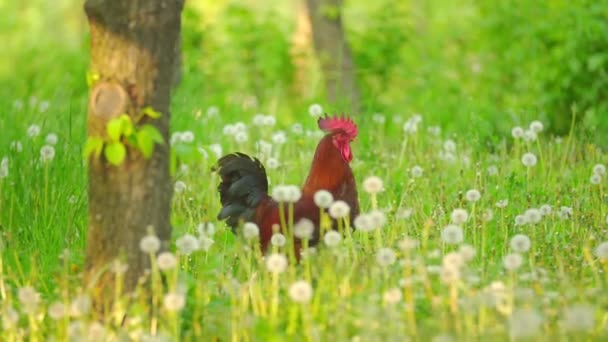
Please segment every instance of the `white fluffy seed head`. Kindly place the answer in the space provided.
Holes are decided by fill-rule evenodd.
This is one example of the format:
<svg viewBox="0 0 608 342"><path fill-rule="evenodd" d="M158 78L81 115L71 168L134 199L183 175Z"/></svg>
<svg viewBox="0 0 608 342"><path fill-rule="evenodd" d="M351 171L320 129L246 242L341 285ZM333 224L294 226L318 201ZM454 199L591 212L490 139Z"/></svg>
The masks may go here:
<svg viewBox="0 0 608 342"><path fill-rule="evenodd" d="M472 190L468 190L465 195L466 200L470 202L475 202L479 201L481 197L481 193L479 191L475 189L470 189Z"/></svg>
<svg viewBox="0 0 608 342"><path fill-rule="evenodd" d="M473 246L464 244L460 246L458 251L462 257L465 262L468 262L474 259L476 252L475 248Z"/></svg>
<svg viewBox="0 0 608 342"><path fill-rule="evenodd" d="M521 160L523 165L527 167L532 167L536 165L537 163L537 156L532 153L528 152L523 155Z"/></svg>
<svg viewBox="0 0 608 342"><path fill-rule="evenodd" d="M510 242L510 246L513 251L517 253L524 253L528 251L530 249L531 245L531 241L528 236L522 234L518 234L514 236L513 237Z"/></svg>
<svg viewBox="0 0 608 342"><path fill-rule="evenodd" d="M286 201L289 203L296 203L301 197L301 192L300 188L294 185L287 185L286 188Z"/></svg>
<svg viewBox="0 0 608 342"><path fill-rule="evenodd" d="M373 230L374 229L374 225L372 221L372 219L369 214L360 214L355 218L353 223L355 228L359 231L364 232L368 232Z"/></svg>
<svg viewBox="0 0 608 342"><path fill-rule="evenodd" d="M542 215L545 216L550 215L552 211L552 209L551 205L547 204L543 204L545 205L541 205L539 209Z"/></svg>
<svg viewBox="0 0 608 342"><path fill-rule="evenodd" d="M314 194L313 199L314 201L317 206L324 209L329 208L333 202L333 196L329 191L325 190L319 190Z"/></svg>
<svg viewBox="0 0 608 342"><path fill-rule="evenodd" d="M156 253L160 248L160 242L159 238L155 235L148 235L146 236L140 240L140 244L139 245L142 252L150 254Z"/></svg>
<svg viewBox="0 0 608 342"><path fill-rule="evenodd" d="M342 238L340 234L337 232L332 230L328 232L327 232L324 237L323 239L325 244L329 247L334 247L338 245L341 242Z"/></svg>
<svg viewBox="0 0 608 342"><path fill-rule="evenodd" d="M593 172L594 174L598 174L601 176L605 175L606 173L606 166L603 164L596 164L593 168Z"/></svg>
<svg viewBox="0 0 608 342"><path fill-rule="evenodd" d="M445 227L444 227L441 233L441 238L444 243L451 244L458 244L462 242L464 237L463 229L459 226L454 224L451 224Z"/></svg>
<svg viewBox="0 0 608 342"><path fill-rule="evenodd" d="M311 104L308 109L309 115L316 118L317 117L321 116L323 114L323 110L322 105L314 103L316 104Z"/></svg>
<svg viewBox="0 0 608 342"><path fill-rule="evenodd" d="M509 334L513 340L517 340L536 336L539 332L541 327L542 321L542 317L536 312L530 309L515 309L511 314L509 321Z"/></svg>
<svg viewBox="0 0 608 342"><path fill-rule="evenodd" d="M284 235L280 233L276 233L272 235L271 240L271 244L274 246L279 247L283 247L286 243L286 239Z"/></svg>
<svg viewBox="0 0 608 342"><path fill-rule="evenodd" d="M594 173L590 178L590 183L594 185L598 185L601 184L602 180L602 176L600 174Z"/></svg>
<svg viewBox="0 0 608 342"><path fill-rule="evenodd" d="M525 217L527 223L535 224L539 223L542 219L542 214L539 209L532 208L527 210L524 214L524 218Z"/></svg>
<svg viewBox="0 0 608 342"><path fill-rule="evenodd" d="M167 271L173 269L177 267L178 261L176 257L170 252L161 252L157 257L157 262L158 268L162 271Z"/></svg>
<svg viewBox="0 0 608 342"><path fill-rule="evenodd" d="M54 159L55 155L55 149L53 146L49 145L43 145L40 151L40 157L42 162L45 163L51 162Z"/></svg>
<svg viewBox="0 0 608 342"><path fill-rule="evenodd" d="M518 139L522 138L524 135L524 131L522 127L518 126L517 126L512 129L511 133L513 137L513 138Z"/></svg>
<svg viewBox="0 0 608 342"><path fill-rule="evenodd" d="M515 224L516 226L520 226L524 225L528 223L526 217L523 215L517 215L515 218Z"/></svg>
<svg viewBox="0 0 608 342"><path fill-rule="evenodd" d="M456 145L454 141L450 139L448 139L444 142L443 147L443 149L447 152L454 153L456 149Z"/></svg>
<svg viewBox="0 0 608 342"><path fill-rule="evenodd" d="M184 295L180 293L176 292L170 292L165 295L163 299L163 306L167 311L172 312L176 312L181 310L184 308L186 300Z"/></svg>
<svg viewBox="0 0 608 342"><path fill-rule="evenodd" d="M521 255L516 253L512 253L504 257L503 262L504 267L508 270L510 271L514 271L518 269L522 264L523 263L523 259Z"/></svg>
<svg viewBox="0 0 608 342"><path fill-rule="evenodd" d="M459 208L455 209L454 209L451 215L451 220L453 224L459 225L465 223L468 219L468 213L465 209Z"/></svg>
<svg viewBox="0 0 608 342"><path fill-rule="evenodd" d="M287 202L288 196L289 198L288 192L288 188L284 185L278 185L273 188L272 193L271 195L274 200L278 202Z"/></svg>
<svg viewBox="0 0 608 342"><path fill-rule="evenodd" d="M423 173L423 168L417 165L413 167L412 167L411 171L411 175L413 178L417 178L422 177Z"/></svg>
<svg viewBox="0 0 608 342"><path fill-rule="evenodd" d="M339 219L344 218L348 216L350 212L350 208L348 204L342 200L338 200L338 201L333 202L331 206L329 208L329 214L332 218L337 219Z"/></svg>
<svg viewBox="0 0 608 342"><path fill-rule="evenodd" d="M592 306L588 304L581 304L572 305L565 308L563 313L561 323L563 327L566 331L575 332L585 332L592 331L595 326L595 321L596 309Z"/></svg>
<svg viewBox="0 0 608 342"><path fill-rule="evenodd" d="M196 237L191 234L185 234L176 240L176 245L181 254L188 255L199 250L200 249L200 245L199 241Z"/></svg>
<svg viewBox="0 0 608 342"><path fill-rule="evenodd" d="M376 256L376 260L378 264L382 267L386 267L392 265L396 260L396 255L394 251L390 248L380 248L377 253Z"/></svg>
<svg viewBox="0 0 608 342"><path fill-rule="evenodd" d="M599 258L605 260L607 260L608 258L608 241L604 242L603 242L598 245L595 250L595 255Z"/></svg>
<svg viewBox="0 0 608 342"><path fill-rule="evenodd" d="M508 199L502 199L504 200L500 200L496 203L496 207L501 208L505 208L508 204L509 203Z"/></svg>
<svg viewBox="0 0 608 342"><path fill-rule="evenodd" d="M243 235L247 240L251 240L257 238L259 235L259 228L256 223L250 222L245 222L243 226Z"/></svg>
<svg viewBox="0 0 608 342"><path fill-rule="evenodd" d="M275 274L279 274L285 271L287 267L288 263L287 259L284 254L274 253L266 257L266 266L269 272Z"/></svg>
<svg viewBox="0 0 608 342"><path fill-rule="evenodd" d="M176 193L180 193L186 190L187 189L187 185L182 181L176 181L174 185L174 190Z"/></svg>
<svg viewBox="0 0 608 342"><path fill-rule="evenodd" d="M392 288L388 290L383 294L383 301L388 304L395 304L401 301L402 297L402 291L398 288Z"/></svg>
<svg viewBox="0 0 608 342"><path fill-rule="evenodd" d="M301 218L294 226L294 236L300 239L311 239L313 235L315 227L313 222L310 220L306 218Z"/></svg>
<svg viewBox="0 0 608 342"><path fill-rule="evenodd" d="M365 179L363 183L363 190L371 194L375 194L380 192L383 191L383 180L376 176L370 176Z"/></svg>
<svg viewBox="0 0 608 342"><path fill-rule="evenodd" d="M536 133L540 133L544 128L543 124L539 120L535 120L530 123L530 130Z"/></svg>
<svg viewBox="0 0 608 342"><path fill-rule="evenodd" d="M293 283L289 288L288 292L290 297L294 302L299 303L305 303L309 302L312 298L313 294L313 289L311 284L304 280L300 280Z"/></svg>

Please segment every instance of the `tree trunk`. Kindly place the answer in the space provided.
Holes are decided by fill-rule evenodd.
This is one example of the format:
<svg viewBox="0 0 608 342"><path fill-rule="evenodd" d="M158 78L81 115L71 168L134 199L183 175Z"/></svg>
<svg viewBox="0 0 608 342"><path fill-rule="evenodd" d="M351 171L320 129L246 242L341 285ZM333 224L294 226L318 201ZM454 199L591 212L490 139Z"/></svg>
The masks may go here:
<svg viewBox="0 0 608 342"><path fill-rule="evenodd" d="M152 229L165 248L168 244L171 232L170 219L170 206L172 191L169 169L169 107L172 83L176 81L175 73L179 58L179 46L183 0L87 0L84 8L89 21L91 37L91 73L96 75L97 82L90 88L87 127L89 136L105 136L106 124L112 119L126 112L136 123L136 118L145 106L163 114L158 119L144 119L138 123L154 124L164 138L165 144L157 144L151 157L147 160L137 149L127 146L127 158L118 166L113 166L102 156L89 158L89 231L87 245L85 283L94 289L93 300L98 307L111 297L115 274L109 266L120 257L129 269L124 275L125 290L131 291L149 266L149 257L139 249L140 240Z"/></svg>
<svg viewBox="0 0 608 342"><path fill-rule="evenodd" d="M318 58L320 62L325 82L328 101L339 104L342 98L345 98L352 110L356 112L359 108L359 92L357 86L352 54L344 33L341 18L341 14L342 0L306 0L311 23L314 43Z"/></svg>

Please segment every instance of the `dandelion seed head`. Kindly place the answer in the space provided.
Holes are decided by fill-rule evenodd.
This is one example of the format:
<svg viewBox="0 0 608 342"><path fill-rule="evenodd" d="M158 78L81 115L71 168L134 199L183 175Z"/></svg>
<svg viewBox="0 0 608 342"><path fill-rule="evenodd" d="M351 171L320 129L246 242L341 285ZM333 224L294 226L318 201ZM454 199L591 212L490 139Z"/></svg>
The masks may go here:
<svg viewBox="0 0 608 342"><path fill-rule="evenodd" d="M170 312L176 312L180 311L184 308L186 301L186 297L181 293L175 292L171 292L166 294L163 298L163 305L164 309Z"/></svg>
<svg viewBox="0 0 608 342"><path fill-rule="evenodd" d="M266 165L268 169L272 169L273 170L278 168L280 164L279 162L276 158L272 157L271 157L266 160Z"/></svg>
<svg viewBox="0 0 608 342"><path fill-rule="evenodd" d="M370 176L365 179L363 183L363 187L366 192L371 194L375 194L380 192L383 191L383 180L376 176Z"/></svg>
<svg viewBox="0 0 608 342"><path fill-rule="evenodd" d="M85 294L80 294L72 299L72 301L70 304L70 315L78 317L84 316L88 314L91 310L92 305L91 298Z"/></svg>
<svg viewBox="0 0 608 342"><path fill-rule="evenodd" d="M27 314L31 314L36 311L41 300L40 295L33 287L29 286L24 286L26 287L19 288L17 293L18 295L18 299L21 305L22 311Z"/></svg>
<svg viewBox="0 0 608 342"><path fill-rule="evenodd" d="M325 244L329 247L334 247L338 245L341 242L342 238L340 234L338 232L331 230L325 234L323 239Z"/></svg>
<svg viewBox="0 0 608 342"><path fill-rule="evenodd" d="M444 243L451 244L458 244L462 242L464 238L464 234L462 228L459 226L454 224L450 224L443 228L442 232L441 233L441 238Z"/></svg>
<svg viewBox="0 0 608 342"><path fill-rule="evenodd" d="M464 261L468 262L473 260L476 254L476 251L474 247L470 245L465 244L460 246L458 252L461 256Z"/></svg>
<svg viewBox="0 0 608 342"><path fill-rule="evenodd" d="M602 180L602 176L598 174L594 173L590 178L590 183L594 185L598 185L601 184Z"/></svg>
<svg viewBox="0 0 608 342"><path fill-rule="evenodd" d="M297 303L305 303L309 302L312 298L313 294L313 289L309 282L303 280L299 280L290 285L288 292L291 300Z"/></svg>
<svg viewBox="0 0 608 342"><path fill-rule="evenodd" d="M542 219L542 215L540 210L533 208L532 208L525 211L524 216L527 223L535 224L539 223Z"/></svg>
<svg viewBox="0 0 608 342"><path fill-rule="evenodd" d="M456 150L456 145L454 141L450 139L448 139L444 142L443 147L443 149L447 152L454 153Z"/></svg>
<svg viewBox="0 0 608 342"><path fill-rule="evenodd" d="M517 126L512 129L511 133L513 137L513 138L518 139L522 138L524 135L524 131L522 127L518 126Z"/></svg>
<svg viewBox="0 0 608 342"><path fill-rule="evenodd" d="M372 221L372 219L369 214L360 214L355 218L353 223L355 228L359 231L364 232L369 232L373 230L374 229L374 225Z"/></svg>
<svg viewBox="0 0 608 342"><path fill-rule="evenodd" d="M295 203L300 199L302 194L300 188L294 185L287 185L285 188L286 194L285 200L289 203Z"/></svg>
<svg viewBox="0 0 608 342"><path fill-rule="evenodd" d="M329 191L325 190L319 190L314 194L313 198L315 203L319 208L323 208L325 209L330 207L333 202L333 196Z"/></svg>
<svg viewBox="0 0 608 342"><path fill-rule="evenodd" d="M275 274L279 274L285 271L287 267L288 264L287 259L284 254L274 253L266 257L266 266L269 272Z"/></svg>
<svg viewBox="0 0 608 342"><path fill-rule="evenodd" d="M386 267L391 265L395 263L396 259L396 255L394 251L390 248L380 248L377 253L376 256L376 260L378 264L382 267Z"/></svg>
<svg viewBox="0 0 608 342"><path fill-rule="evenodd" d="M271 138L274 144L275 143L277 145L281 145L285 143L287 139L286 136L285 132L281 131L277 131L279 132L274 133Z"/></svg>
<svg viewBox="0 0 608 342"><path fill-rule="evenodd" d="M209 106L206 112L208 118L212 118L217 116L220 114L220 110L219 109L217 106Z"/></svg>
<svg viewBox="0 0 608 342"><path fill-rule="evenodd" d="M511 249L516 253L524 253L528 251L530 249L531 245L531 241L529 237L525 235L521 234L517 234L511 238L510 245Z"/></svg>
<svg viewBox="0 0 608 342"><path fill-rule="evenodd" d="M443 257L442 264L444 268L452 268L459 269L464 265L465 261L461 253L457 252L449 252Z"/></svg>
<svg viewBox="0 0 608 342"><path fill-rule="evenodd" d="M284 235L280 233L276 233L272 235L271 240L271 244L274 246L279 247L283 247L286 243L286 239Z"/></svg>
<svg viewBox="0 0 608 342"><path fill-rule="evenodd" d="M259 228L256 223L250 222L245 222L243 226L243 236L248 240L252 240L258 237L259 235Z"/></svg>
<svg viewBox="0 0 608 342"><path fill-rule="evenodd" d="M338 201L333 202L331 206L329 208L329 214L332 218L336 219L340 219L345 217L349 215L350 211L350 206L345 202L341 200L336 200Z"/></svg>
<svg viewBox="0 0 608 342"><path fill-rule="evenodd" d="M514 271L518 269L522 264L523 263L523 259L521 255L516 253L506 255L503 260L503 264L505 268L506 269L510 271Z"/></svg>
<svg viewBox="0 0 608 342"><path fill-rule="evenodd" d="M451 220L453 224L459 225L465 223L468 219L468 213L465 209L459 208L455 209L454 209L451 215Z"/></svg>
<svg viewBox="0 0 608 342"><path fill-rule="evenodd" d="M162 271L166 271L174 269L177 267L178 261L176 257L170 252L161 252L157 257L157 262L158 268Z"/></svg>
<svg viewBox="0 0 608 342"><path fill-rule="evenodd" d="M536 165L537 163L537 156L532 153L528 152L523 155L521 160L523 165L527 167L532 167Z"/></svg>
<svg viewBox="0 0 608 342"><path fill-rule="evenodd" d="M63 303L59 302L55 302L50 305L49 306L47 312L50 318L54 320L59 320L63 318L64 318L67 313L67 309L65 305Z"/></svg>
<svg viewBox="0 0 608 342"><path fill-rule="evenodd" d="M288 192L288 188L284 185L278 185L273 188L272 193L272 197L275 201L280 202L287 202L288 196L289 196Z"/></svg>
<svg viewBox="0 0 608 342"><path fill-rule="evenodd" d="M515 218L515 224L516 226L520 226L524 225L528 223L527 218L523 215L517 215Z"/></svg>
<svg viewBox="0 0 608 342"><path fill-rule="evenodd" d="M28 127L27 132L28 137L32 138L37 137L40 133L41 130L39 125L33 124Z"/></svg>
<svg viewBox="0 0 608 342"><path fill-rule="evenodd" d="M543 204L545 205L541 205L539 209L541 214L544 216L550 215L552 211L552 209L551 205L547 204Z"/></svg>
<svg viewBox="0 0 608 342"><path fill-rule="evenodd" d="M309 219L305 218L301 218L294 226L294 236L300 239L311 239L313 235L315 227L314 223Z"/></svg>
<svg viewBox="0 0 608 342"><path fill-rule="evenodd" d="M181 141L186 143L190 143L194 141L195 137L193 132L191 131L186 131L181 133Z"/></svg>
<svg viewBox="0 0 608 342"><path fill-rule="evenodd" d="M558 215L561 219L566 220L572 217L573 213L573 208L565 206L561 206L563 207L560 207L560 212L559 210Z"/></svg>
<svg viewBox="0 0 608 342"><path fill-rule="evenodd" d="M160 241L158 237L156 235L150 234L141 239L140 242L139 246L141 251L145 253L152 254L157 252L160 248Z"/></svg>
<svg viewBox="0 0 608 342"><path fill-rule="evenodd" d="M419 244L419 241L415 239L405 236L407 237L405 237L399 241L398 246L402 251L407 251L412 250L417 248Z"/></svg>
<svg viewBox="0 0 608 342"><path fill-rule="evenodd" d="M543 123L538 120L536 120L531 122L529 127L531 131L535 132L536 133L540 133L544 128Z"/></svg>
<svg viewBox="0 0 608 342"><path fill-rule="evenodd" d="M595 251L595 255L599 258L605 260L607 260L608 258L608 241L606 241L601 243L596 247Z"/></svg>
<svg viewBox="0 0 608 342"><path fill-rule="evenodd" d="M40 151L40 157L42 162L45 163L51 162L54 159L55 155L55 149L53 146L49 145L43 145Z"/></svg>
<svg viewBox="0 0 608 342"><path fill-rule="evenodd" d="M176 240L176 245L180 252L185 255L189 255L199 250L200 249L200 245L199 241L196 237L191 234L185 234Z"/></svg>
<svg viewBox="0 0 608 342"><path fill-rule="evenodd" d="M402 299L402 291L398 288L392 288L384 292L383 297L383 301L388 304L393 305L399 303Z"/></svg>
<svg viewBox="0 0 608 342"><path fill-rule="evenodd" d="M526 130L524 134L524 140L527 142L532 142L537 140L537 133L532 130Z"/></svg>
<svg viewBox="0 0 608 342"><path fill-rule="evenodd" d="M470 202L475 202L479 201L481 197L481 193L479 191L475 189L470 189L472 190L468 190L465 195L466 200Z"/></svg>
<svg viewBox="0 0 608 342"><path fill-rule="evenodd" d="M542 317L536 312L530 309L515 309L511 314L509 321L509 333L512 338L516 339L523 338L532 337L539 333L541 327L542 321Z"/></svg>
<svg viewBox="0 0 608 342"><path fill-rule="evenodd" d="M186 189L187 191L187 185L182 181L176 181L174 185L174 190L176 193L180 193L185 191Z"/></svg>
<svg viewBox="0 0 608 342"><path fill-rule="evenodd" d="M581 332L592 331L595 326L595 308L590 305L586 304L574 304L574 305L567 307L564 309L561 322L563 327L566 331L575 332Z"/></svg>
<svg viewBox="0 0 608 342"><path fill-rule="evenodd" d="M264 126L266 126L270 127L275 126L276 122L276 118L272 115L265 115L263 121Z"/></svg>
<svg viewBox="0 0 608 342"><path fill-rule="evenodd" d="M308 111L309 115L315 118L316 118L322 115L323 113L323 109L321 105L316 103L309 105Z"/></svg>
<svg viewBox="0 0 608 342"><path fill-rule="evenodd" d="M482 220L485 222L491 222L494 217L494 212L490 209L485 209L482 214Z"/></svg>
<svg viewBox="0 0 608 342"><path fill-rule="evenodd" d="M234 138L237 143L241 144L247 142L249 138L248 133L245 131L239 131L235 133Z"/></svg>
<svg viewBox="0 0 608 342"><path fill-rule="evenodd" d="M509 203L508 199L502 199L504 200L500 200L496 203L496 207L501 208L501 209L506 207L508 204Z"/></svg>
<svg viewBox="0 0 608 342"><path fill-rule="evenodd" d="M412 167L411 171L411 175L413 178L417 178L422 177L423 173L423 168L417 165L413 167Z"/></svg>
<svg viewBox="0 0 608 342"><path fill-rule="evenodd" d="M461 277L460 271L458 268L450 267L446 267L444 266L440 268L439 273L440 278L443 283L447 285L452 285L458 283L460 280L460 275Z"/></svg>
<svg viewBox="0 0 608 342"><path fill-rule="evenodd" d="M491 165L487 167L487 173L491 176L497 176L499 171L497 166L495 165Z"/></svg>
<svg viewBox="0 0 608 342"><path fill-rule="evenodd" d="M606 174L606 166L603 164L595 164L593 168L593 173L598 175L603 176Z"/></svg>

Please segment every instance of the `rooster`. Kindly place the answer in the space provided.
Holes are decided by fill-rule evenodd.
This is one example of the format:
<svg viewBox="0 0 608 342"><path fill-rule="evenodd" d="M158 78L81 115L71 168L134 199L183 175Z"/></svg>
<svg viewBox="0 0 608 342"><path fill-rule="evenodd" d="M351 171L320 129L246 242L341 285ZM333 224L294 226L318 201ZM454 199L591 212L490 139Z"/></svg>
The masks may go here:
<svg viewBox="0 0 608 342"><path fill-rule="evenodd" d="M351 221L360 213L356 183L350 166L353 156L350 144L358 134L357 126L349 117L325 116L318 119L318 127L327 133L318 144L308 176L301 190L302 196L294 205L294 223L305 217L314 223L315 229L309 245L317 244L320 233L320 211L314 202L314 194L320 190L329 191L335 200L341 200L349 204ZM235 233L238 227L247 222L255 223L259 228L262 252L266 250L276 227L280 225L279 205L268 193L268 182L264 167L260 161L245 154L237 152L222 157L214 169L219 173L221 181L218 187L222 208L218 215L218 220L225 220ZM296 253L299 257L300 241L295 241Z"/></svg>

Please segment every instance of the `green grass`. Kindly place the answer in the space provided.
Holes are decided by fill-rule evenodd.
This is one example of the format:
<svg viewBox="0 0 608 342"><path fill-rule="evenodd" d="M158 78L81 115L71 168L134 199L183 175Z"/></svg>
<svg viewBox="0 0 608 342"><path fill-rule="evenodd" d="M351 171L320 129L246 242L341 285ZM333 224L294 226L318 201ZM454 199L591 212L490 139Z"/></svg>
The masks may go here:
<svg viewBox="0 0 608 342"><path fill-rule="evenodd" d="M350 233L334 248L321 243L300 265L290 264L282 274L271 274L254 241L248 241L215 220L218 211L217 178L210 170L217 160L213 145L220 144L223 154L237 150L258 156L257 141L269 142L279 167L267 170L271 184L303 184L318 140L316 120L308 114L308 106L318 102L330 113L343 110L326 104L315 75L308 97L294 96L289 88L290 68L284 55L292 28L284 7L275 23L270 7L254 14L232 8L232 12L221 2L199 18L189 6L184 25L185 74L172 100L172 132L192 131L195 140L174 144L181 162L173 182L184 182L186 190L174 194L172 215L174 243L187 233L199 238L198 225L209 222L215 226L212 245L187 257L173 244L171 250L179 260L179 268L167 271L167 284L160 284L158 268L153 269L154 311L140 295L131 307L120 297L110 320L101 325L92 321L81 279L87 230L86 166L81 155L85 140L87 39L81 16L67 0L51 10L41 5L19 8L21 16L1 21L13 33L0 74L0 158L8 159L8 176L0 179L0 323L3 340L62 340L88 334L97 341L101 330L108 341L127 334L139 341L143 335L160 334L171 340L342 340L364 341L409 339L423 341L449 336L456 340L603 340L608 338L608 260L598 257L596 248L608 239L606 174L598 185L590 183L595 164L608 164L608 156L591 142L602 139L581 135L577 121L572 134L558 137L545 130L532 142L512 138L509 132L514 125L528 126L537 117L550 129L551 109L534 105L537 78L556 71L528 65L538 73L522 77L513 89L503 89L513 67L508 59L525 60L525 55L506 56L499 66L487 62L478 77L469 76L469 62L497 56L467 56L469 46L504 44L475 36L460 45L458 35L469 36L478 14L474 3L457 9L433 1L434 19L424 23L353 20L352 38L365 92L364 109L354 117L360 133L353 145L353 164L363 212L382 211L387 222L375 231ZM381 28L397 34L401 26L430 27L424 39L411 41L398 55L389 56L394 66L379 65L377 52L392 53L401 36L375 38ZM465 241L451 246L440 237L456 208L466 209L469 218L462 226ZM531 250L520 253L522 265L511 272L504 267L505 256L514 259L510 240L519 233L531 238ZM289 294L290 285L303 279L314 290L310 302L296 303ZM536 224L515 225L516 217L547 204L553 209ZM377 194L377 209L361 184L370 176L382 178L385 190ZM53 161L41 162L41 150L49 133L58 135ZM243 122L248 140L238 143L233 135L223 133L227 125ZM461 245L473 246L475 257L458 268L458 280L453 280L453 263L470 249ZM275 126L256 127L252 122L258 112L275 116ZM226 28L235 18L265 30L232 31ZM418 112L423 116L415 134L405 134L402 126ZM362 17L364 5L353 1L348 10L351 19ZM538 156L538 164L528 169L520 159L528 151ZM242 52L250 45L268 44L253 57ZM465 194L473 188L482 193L479 202L468 202ZM179 307L182 294L186 305L173 313L162 303L167 293L169 304ZM273 143L274 134L285 131L286 143ZM39 125L40 134L31 138L27 134L30 125ZM405 9L420 19L426 8ZM223 40L239 42L230 49L220 49ZM62 306L73 308L70 316L59 318ZM377 261L379 253L389 263L394 252L395 261L383 266ZM220 109L217 117L206 114L212 105ZM291 127L301 123L304 133L296 134ZM22 144L22 152L10 147L15 140ZM373 118L378 111L384 113L384 123ZM417 166L423 170L419 178L411 172ZM257 95L257 106L250 106L252 93ZM121 327L122 314L129 313L129 320ZM289 254L284 248L274 248L274 253ZM40 297L27 292L26 287L33 287ZM17 32L31 32L38 40ZM504 209L495 204L508 199ZM378 32L366 29L380 25Z"/></svg>

